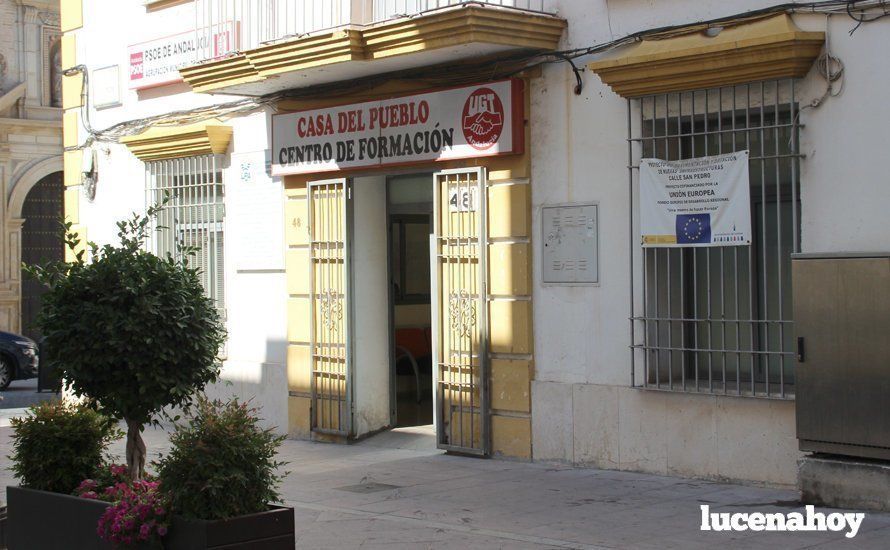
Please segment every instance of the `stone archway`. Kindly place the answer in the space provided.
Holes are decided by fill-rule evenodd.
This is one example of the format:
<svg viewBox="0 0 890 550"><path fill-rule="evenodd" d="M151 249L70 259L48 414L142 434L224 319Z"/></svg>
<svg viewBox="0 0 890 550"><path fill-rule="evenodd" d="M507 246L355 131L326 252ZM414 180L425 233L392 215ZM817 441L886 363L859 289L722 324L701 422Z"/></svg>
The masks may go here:
<svg viewBox="0 0 890 550"><path fill-rule="evenodd" d="M22 216L23 208L30 192L41 180L55 173L61 174L63 170L63 156L55 156L44 159L32 164L12 178L7 189L9 199L4 209L0 210L0 227L2 227L2 246L0 246L0 330L21 333L21 302L22 284L21 275L22 253L22 229L25 222Z"/></svg>

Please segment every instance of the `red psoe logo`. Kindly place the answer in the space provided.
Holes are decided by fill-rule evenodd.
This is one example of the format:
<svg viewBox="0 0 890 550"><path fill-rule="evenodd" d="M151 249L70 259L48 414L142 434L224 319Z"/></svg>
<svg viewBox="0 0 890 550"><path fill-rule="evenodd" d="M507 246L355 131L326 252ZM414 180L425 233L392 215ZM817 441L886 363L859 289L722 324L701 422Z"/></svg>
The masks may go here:
<svg viewBox="0 0 890 550"><path fill-rule="evenodd" d="M135 80L143 78L144 72L143 52L139 52L135 53L130 53L130 79Z"/></svg>
<svg viewBox="0 0 890 550"><path fill-rule="evenodd" d="M501 100L495 92L488 88L477 88L468 98L464 106L462 116L462 128L464 136L468 143L477 150L486 150L496 144L503 130L504 124L504 110Z"/></svg>

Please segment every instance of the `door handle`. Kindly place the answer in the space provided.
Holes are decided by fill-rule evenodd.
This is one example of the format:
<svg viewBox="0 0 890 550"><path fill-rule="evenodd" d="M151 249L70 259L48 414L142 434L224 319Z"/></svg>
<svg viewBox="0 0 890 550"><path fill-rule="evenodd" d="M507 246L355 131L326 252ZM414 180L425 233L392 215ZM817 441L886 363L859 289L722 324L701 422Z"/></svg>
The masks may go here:
<svg viewBox="0 0 890 550"><path fill-rule="evenodd" d="M797 349L796 353L798 362L802 364L805 360L805 348L804 337L797 337Z"/></svg>

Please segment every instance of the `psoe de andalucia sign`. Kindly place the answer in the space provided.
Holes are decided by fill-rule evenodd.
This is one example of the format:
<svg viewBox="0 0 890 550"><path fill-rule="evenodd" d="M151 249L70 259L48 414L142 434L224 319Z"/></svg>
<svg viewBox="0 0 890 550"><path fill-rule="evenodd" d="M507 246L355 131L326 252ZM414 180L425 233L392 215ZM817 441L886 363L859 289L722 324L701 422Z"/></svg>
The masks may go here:
<svg viewBox="0 0 890 550"><path fill-rule="evenodd" d="M231 21L224 24L184 32L128 46L129 72L129 88L136 90L179 82L182 80L178 70L183 67L196 64L204 57L215 59L239 48L237 25Z"/></svg>
<svg viewBox="0 0 890 550"><path fill-rule="evenodd" d="M495 82L320 109L308 110L274 116L272 126L272 175L286 175L434 161L441 161L519 153L523 150L523 85L521 80L513 79Z"/></svg>

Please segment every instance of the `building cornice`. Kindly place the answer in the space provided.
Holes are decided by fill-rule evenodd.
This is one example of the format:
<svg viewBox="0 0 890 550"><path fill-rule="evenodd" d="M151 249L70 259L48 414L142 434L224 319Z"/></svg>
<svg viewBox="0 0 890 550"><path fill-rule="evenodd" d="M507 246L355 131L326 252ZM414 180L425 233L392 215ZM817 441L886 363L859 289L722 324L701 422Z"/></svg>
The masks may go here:
<svg viewBox="0 0 890 550"><path fill-rule="evenodd" d="M144 161L149 161L208 154L222 154L226 152L229 146L233 132L231 126L222 124L217 121L209 121L193 125L185 126L161 126L152 128L140 134L123 138L120 142L128 147L135 156Z"/></svg>
<svg viewBox="0 0 890 550"><path fill-rule="evenodd" d="M820 52L825 40L824 32L801 31L786 13L726 27L711 37L707 32L699 31L663 39L646 39L613 53L607 57L588 64L588 68L595 73L618 94L624 97L637 97L696 89L730 86L748 82L787 78L803 78Z"/></svg>
<svg viewBox="0 0 890 550"><path fill-rule="evenodd" d="M556 49L567 23L564 19L548 15L481 5L464 5L414 17L405 17L364 27L346 27L305 36L293 38L251 49L223 59L210 61L180 69L181 76L197 92L225 92L226 88L246 83L260 82L287 73L351 62L367 63L379 59L477 44L505 46L511 49L545 51Z"/></svg>

